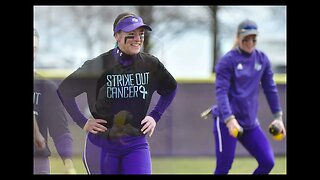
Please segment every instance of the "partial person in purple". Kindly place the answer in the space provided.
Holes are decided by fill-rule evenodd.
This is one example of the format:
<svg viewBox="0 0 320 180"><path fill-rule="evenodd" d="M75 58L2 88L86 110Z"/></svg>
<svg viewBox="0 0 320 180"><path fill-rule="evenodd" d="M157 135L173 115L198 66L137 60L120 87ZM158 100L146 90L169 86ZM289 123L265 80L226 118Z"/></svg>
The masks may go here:
<svg viewBox="0 0 320 180"><path fill-rule="evenodd" d="M259 123L258 117L259 99L259 93L260 83L264 92L271 111L275 115L270 124L279 123L284 134L286 133L282 118L282 109L280 105L278 92L276 84L273 79L273 73L271 67L270 61L265 53L255 48L257 43L258 27L254 21L250 20L245 20L238 25L236 42L232 50L226 53L218 62L216 69L216 84L215 82L217 106L213 107L212 112L214 123L213 131L215 140L216 166L214 174L228 174L233 162L235 155L236 144L238 140L257 161L258 167L254 170L253 174L268 174L274 166L274 153L272 147ZM243 130L242 136L238 137L234 132L234 130L240 131Z"/></svg>
<svg viewBox="0 0 320 180"><path fill-rule="evenodd" d="M57 151L63 161L65 173L68 174L72 174L76 173L74 168L72 159L73 153L73 140L68 126L67 117L67 113L62 104L57 93L57 86L51 81L41 76L34 70L34 92L33 96L34 114L34 159L33 174L50 174L50 165L49 156L51 156L51 152L47 144L48 136L49 134L51 136ZM34 60L36 57L36 55L39 48L39 35L38 31L34 28Z"/></svg>
<svg viewBox="0 0 320 180"><path fill-rule="evenodd" d="M34 130L34 134L33 132L34 138L34 146L35 150L41 150L45 148L46 146L46 142L39 129L36 119L35 114L33 117L34 128L33 126Z"/></svg>
<svg viewBox="0 0 320 180"><path fill-rule="evenodd" d="M140 51L143 46L144 38L146 31L152 31L151 27L145 24L140 16L130 13L122 13L116 17L113 26L114 37L116 41L116 47L92 59L88 60L79 68L62 81L58 90L60 96L67 110L73 119L87 134L83 156L83 161L88 174L151 174L152 170L150 150L146 135L151 137L159 120L176 95L177 83L158 58L154 56ZM76 103L75 98L83 93L86 93L88 105L91 114L87 118L82 112ZM155 107L148 112L149 106L154 92L157 92L160 96Z"/></svg>

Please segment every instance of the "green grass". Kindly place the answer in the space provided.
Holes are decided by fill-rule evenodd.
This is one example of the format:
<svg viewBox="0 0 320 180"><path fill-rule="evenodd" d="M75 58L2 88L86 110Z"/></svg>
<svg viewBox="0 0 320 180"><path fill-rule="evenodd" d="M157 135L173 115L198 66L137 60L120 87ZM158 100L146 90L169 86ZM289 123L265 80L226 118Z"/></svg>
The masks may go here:
<svg viewBox="0 0 320 180"><path fill-rule="evenodd" d="M212 174L215 167L215 157L152 157L152 168L153 174ZM257 162L251 157L237 157L234 161L232 169L230 170L230 174L251 174L257 166ZM287 174L286 163L286 157L276 157L276 162L271 174ZM63 173L63 167L62 160L58 157L54 156L50 158L51 164L51 174L59 174ZM74 157L74 164L78 174L86 174L86 171L83 165L81 157Z"/></svg>
<svg viewBox="0 0 320 180"><path fill-rule="evenodd" d="M212 174L215 167L215 157L167 157L165 158L153 158L153 173L158 174ZM231 171L230 169L230 174L251 174L257 166L257 162L251 157L237 157L234 162ZM286 157L276 157L276 161L275 166L270 174L286 174Z"/></svg>

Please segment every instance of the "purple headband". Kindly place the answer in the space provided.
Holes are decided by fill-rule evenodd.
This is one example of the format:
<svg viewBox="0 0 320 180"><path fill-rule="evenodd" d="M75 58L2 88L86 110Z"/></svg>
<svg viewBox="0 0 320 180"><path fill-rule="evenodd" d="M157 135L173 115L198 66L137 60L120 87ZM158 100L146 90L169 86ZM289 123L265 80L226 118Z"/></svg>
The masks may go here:
<svg viewBox="0 0 320 180"><path fill-rule="evenodd" d="M134 30L140 27L142 27L146 29L147 30L152 31L151 27L147 26L149 25L144 24L142 18L138 16L132 16L128 17L119 21L114 30L114 34L121 30L125 32L129 32Z"/></svg>

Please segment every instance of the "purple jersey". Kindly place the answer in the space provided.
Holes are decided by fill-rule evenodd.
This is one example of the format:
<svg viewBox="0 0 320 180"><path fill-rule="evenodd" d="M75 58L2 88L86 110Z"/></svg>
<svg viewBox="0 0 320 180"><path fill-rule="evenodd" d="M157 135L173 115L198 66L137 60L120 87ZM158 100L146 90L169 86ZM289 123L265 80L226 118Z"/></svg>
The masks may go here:
<svg viewBox="0 0 320 180"><path fill-rule="evenodd" d="M258 123L257 115L258 111L259 89L261 83L272 113L276 113L281 111L276 85L273 79L273 74L268 57L262 52L256 49L250 54L244 53L237 48L230 51L219 60L216 69L216 92L217 102L219 109L219 113L220 119L224 121L233 114L241 126L246 129L250 129L256 127Z"/></svg>
<svg viewBox="0 0 320 180"><path fill-rule="evenodd" d="M40 132L47 142L48 136L48 131L55 144L57 150L60 156L64 158L72 156L72 140L70 132L68 126L67 118L65 109L60 100L56 91L57 88L55 84L51 81L42 77L35 73L34 76L34 94L33 96L34 112L39 128ZM40 151L35 151L33 155L37 156L47 157L51 154L47 144L45 149Z"/></svg>

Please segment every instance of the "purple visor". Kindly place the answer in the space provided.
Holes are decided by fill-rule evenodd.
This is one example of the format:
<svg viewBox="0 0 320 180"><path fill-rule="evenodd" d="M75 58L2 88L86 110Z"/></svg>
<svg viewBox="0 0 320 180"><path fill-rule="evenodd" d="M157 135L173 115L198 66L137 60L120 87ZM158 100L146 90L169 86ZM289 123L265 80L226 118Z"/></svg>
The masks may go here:
<svg viewBox="0 0 320 180"><path fill-rule="evenodd" d="M114 30L114 33L116 33L121 30L125 32L129 32L134 30L140 27L142 27L146 29L147 30L152 31L151 27L147 26L149 25L144 24L142 18L138 16L131 16L126 18L122 20L120 20L120 21L116 26Z"/></svg>

